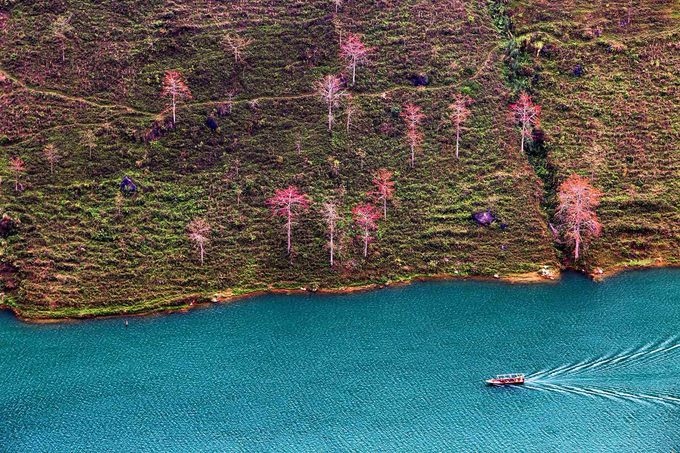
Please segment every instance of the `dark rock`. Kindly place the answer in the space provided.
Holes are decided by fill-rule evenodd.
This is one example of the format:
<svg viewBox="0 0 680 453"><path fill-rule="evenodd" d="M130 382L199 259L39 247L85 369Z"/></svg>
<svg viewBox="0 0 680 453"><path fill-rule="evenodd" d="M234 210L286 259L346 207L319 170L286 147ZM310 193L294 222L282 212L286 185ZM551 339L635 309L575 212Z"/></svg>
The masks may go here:
<svg viewBox="0 0 680 453"><path fill-rule="evenodd" d="M571 72L573 76L578 77L582 77L580 76L584 75L584 69L582 65L580 64L578 64L573 67Z"/></svg>
<svg viewBox="0 0 680 453"><path fill-rule="evenodd" d="M492 224L496 220L494 216L490 210L483 211L472 213L472 217L474 221L483 226L488 226Z"/></svg>
<svg viewBox="0 0 680 453"><path fill-rule="evenodd" d="M137 191L137 185L135 184L131 178L126 175L122 180L120 184L120 189L123 194L129 196L133 194Z"/></svg>
<svg viewBox="0 0 680 453"><path fill-rule="evenodd" d="M205 125L213 131L213 132L217 130L218 126L216 119L210 116L205 120Z"/></svg>
<svg viewBox="0 0 680 453"><path fill-rule="evenodd" d="M409 79L414 86L425 86L429 85L430 81L429 76L426 74L413 74Z"/></svg>
<svg viewBox="0 0 680 453"><path fill-rule="evenodd" d="M503 221L500 225L501 230L506 230L508 228L508 224L504 222Z"/></svg>
<svg viewBox="0 0 680 453"><path fill-rule="evenodd" d="M5 238L14 233L16 229L16 224L14 220L6 214L4 214L0 220L0 237Z"/></svg>

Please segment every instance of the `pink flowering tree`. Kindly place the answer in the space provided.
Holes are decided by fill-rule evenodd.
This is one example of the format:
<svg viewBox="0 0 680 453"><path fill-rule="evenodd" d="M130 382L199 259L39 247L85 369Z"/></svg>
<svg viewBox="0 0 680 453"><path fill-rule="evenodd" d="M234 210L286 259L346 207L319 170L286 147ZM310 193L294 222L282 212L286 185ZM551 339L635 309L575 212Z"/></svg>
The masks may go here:
<svg viewBox="0 0 680 453"><path fill-rule="evenodd" d="M574 173L560 185L558 191L558 204L556 215L561 230L568 245L573 248L574 260L578 260L582 246L592 237L598 237L601 233L602 227L596 215L595 208L599 205L602 194L599 190L591 186L588 180Z"/></svg>
<svg viewBox="0 0 680 453"><path fill-rule="evenodd" d="M328 109L327 116L328 114L328 130L332 132L332 126L334 121L333 110L334 108L338 107L340 100L345 94L345 93L342 87L342 82L340 77L336 75L328 75L317 82L315 87L318 95L326 104Z"/></svg>
<svg viewBox="0 0 680 453"><path fill-rule="evenodd" d="M413 169L415 165L415 154L422 144L424 136L420 129L420 126L425 116L422 112L421 107L412 103L406 103L402 108L401 116L405 123L407 128L406 137L410 147L411 156L410 161L410 165Z"/></svg>
<svg viewBox="0 0 680 453"><path fill-rule="evenodd" d="M235 64L243 62L245 53L248 47L252 44L252 40L240 35L234 34L228 34L224 39L224 47L233 55Z"/></svg>
<svg viewBox="0 0 680 453"><path fill-rule="evenodd" d="M205 246L210 240L211 226L204 218L194 218L187 226L187 235L190 241L194 243L199 250L201 266L204 264L204 252Z"/></svg>
<svg viewBox="0 0 680 453"><path fill-rule="evenodd" d="M285 228L287 235L287 253L290 255L292 247L291 235L292 225L299 215L308 209L310 204L310 200L308 196L300 191L296 186L289 186L288 188L276 190L274 196L268 199L267 203L273 215L285 218Z"/></svg>
<svg viewBox="0 0 680 453"><path fill-rule="evenodd" d="M417 128L420 126L425 116L422 112L421 107L415 104L411 103L407 103L402 106L401 116L405 123L408 129Z"/></svg>
<svg viewBox="0 0 680 453"><path fill-rule="evenodd" d="M451 120L455 127L456 131L456 140L455 157L459 159L459 148L460 136L463 123L468 119L471 114L471 112L468 107L473 101L473 99L466 95L458 94L449 108L451 112Z"/></svg>
<svg viewBox="0 0 680 453"><path fill-rule="evenodd" d="M54 172L54 167L56 163L60 160L59 152L55 145L51 144L47 144L43 149L43 154L48 163L50 167L50 173L53 174Z"/></svg>
<svg viewBox="0 0 680 453"><path fill-rule="evenodd" d="M23 187L20 183L20 178L22 174L26 172L26 166L24 161L20 157L16 156L9 159L9 167L14 176L15 184L15 191L19 191L20 187Z"/></svg>
<svg viewBox="0 0 680 453"><path fill-rule="evenodd" d="M340 216L338 212L338 207L336 201L328 201L323 204L322 211L323 218L326 225L329 242L328 244L330 253L330 266L334 266L335 241L337 226Z"/></svg>
<svg viewBox="0 0 680 453"><path fill-rule="evenodd" d="M340 56L347 64L352 74L352 85L354 85L356 80L356 66L366 62L371 49L366 46L359 35L352 33L348 33L340 45Z"/></svg>
<svg viewBox="0 0 680 453"><path fill-rule="evenodd" d="M409 144L411 153L410 160L410 167L413 168L415 167L415 161L416 151L420 150L422 146L424 140L424 136L422 132L418 129L409 129L407 132L407 140Z"/></svg>
<svg viewBox="0 0 680 453"><path fill-rule="evenodd" d="M530 95L522 91L517 102L510 105L510 109L513 120L521 126L521 151L524 150L525 137L531 139L533 128L540 127L540 122L541 106L532 102Z"/></svg>
<svg viewBox="0 0 680 453"><path fill-rule="evenodd" d="M393 173L385 168L381 168L377 172L372 181L374 186L374 190L368 194L374 199L374 200L382 205L383 214L383 218L387 219L387 202L393 199L395 190L395 183L392 179Z"/></svg>
<svg viewBox="0 0 680 453"><path fill-rule="evenodd" d="M176 105L179 100L192 98L191 92L182 75L179 71L171 70L173 71L166 71L163 82L161 94L166 97L171 98L171 102L173 118L173 125L176 121Z"/></svg>
<svg viewBox="0 0 680 453"><path fill-rule="evenodd" d="M361 232L361 237L364 244L364 256L366 259L368 252L368 245L373 239L372 234L377 228L377 222L381 215L378 209L374 205L367 203L363 203L354 207L352 211L354 222Z"/></svg>

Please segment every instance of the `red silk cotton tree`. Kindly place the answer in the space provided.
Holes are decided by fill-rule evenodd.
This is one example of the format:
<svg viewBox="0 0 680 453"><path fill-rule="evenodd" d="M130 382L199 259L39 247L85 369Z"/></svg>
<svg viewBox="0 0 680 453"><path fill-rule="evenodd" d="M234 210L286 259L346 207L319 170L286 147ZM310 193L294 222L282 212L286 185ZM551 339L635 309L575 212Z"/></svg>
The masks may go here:
<svg viewBox="0 0 680 453"><path fill-rule="evenodd" d="M204 219L202 218L194 218L187 226L187 235L190 241L192 241L197 247L199 249L201 266L204 264L204 249L206 244L210 242L211 225Z"/></svg>
<svg viewBox="0 0 680 453"><path fill-rule="evenodd" d="M556 215L561 230L568 245L573 248L575 261L579 259L581 247L592 237L596 237L601 234L602 226L598 220L595 209L599 205L602 194L599 190L593 188L587 180L579 175L573 174L561 184L558 190L558 204Z"/></svg>
<svg viewBox="0 0 680 453"><path fill-rule="evenodd" d="M341 43L340 46L340 57L345 60L349 67L352 73L352 85L355 85L356 75L356 69L357 65L366 62L370 50L362 41L360 35L349 33Z"/></svg>
<svg viewBox="0 0 680 453"><path fill-rule="evenodd" d="M407 128L410 129L419 127L425 117L422 111L421 107L412 103L407 103L402 106L401 116L406 124Z"/></svg>
<svg viewBox="0 0 680 453"><path fill-rule="evenodd" d="M392 180L393 173L385 168L378 169L378 171L372 181L374 186L374 190L368 194L375 200L375 201L381 203L383 212L383 218L387 219L387 202L393 199L395 190L395 184Z"/></svg>
<svg viewBox="0 0 680 453"><path fill-rule="evenodd" d="M525 138L532 139L532 132L533 128L540 127L540 122L541 106L537 104L534 104L530 96L526 92L522 92L519 97L518 102L510 105L511 114L514 121L521 125L521 151L525 150L524 149Z"/></svg>
<svg viewBox="0 0 680 453"><path fill-rule="evenodd" d="M333 112L333 108L337 107L341 98L345 95L344 91L342 89L342 82L340 76L328 75L316 83L316 92L327 105L328 109L328 130L332 132L333 119L334 121Z"/></svg>
<svg viewBox="0 0 680 453"><path fill-rule="evenodd" d="M354 222L361 231L361 236L364 243L364 256L366 259L368 252L368 245L373 239L371 233L377 229L377 221L381 216L379 211L373 204L363 203L365 204L360 204L354 207L352 211Z"/></svg>
<svg viewBox="0 0 680 453"><path fill-rule="evenodd" d="M415 155L417 149L418 151L421 147L424 139L423 133L418 129L409 129L407 132L407 139L411 150L410 165L411 169L415 167Z"/></svg>
<svg viewBox="0 0 680 453"><path fill-rule="evenodd" d="M405 103L402 109L401 116L407 127L407 132L406 137L410 147L411 153L410 165L413 169L415 165L415 152L422 144L424 137L420 130L420 126L425 116L422 112L420 107L412 103Z"/></svg>
<svg viewBox="0 0 680 453"><path fill-rule="evenodd" d="M326 224L329 240L328 244L330 253L330 266L334 266L335 242L335 238L338 221L341 219L338 210L337 203L333 201L328 201L322 205L322 212L324 220Z"/></svg>
<svg viewBox="0 0 680 453"><path fill-rule="evenodd" d="M182 99L191 99L192 95L182 75L179 71L171 70L173 71L166 71L163 82L161 94L164 96L171 98L172 111L173 117L173 125L176 121L176 103Z"/></svg>
<svg viewBox="0 0 680 453"><path fill-rule="evenodd" d="M472 114L468 107L473 101L473 99L466 95L458 94L453 103L448 107L451 111L451 119L456 129L456 144L455 157L459 159L459 144L462 125L469 117Z"/></svg>
<svg viewBox="0 0 680 453"><path fill-rule="evenodd" d="M26 172L26 168L25 163L20 157L16 156L9 159L9 167L11 171L14 175L15 181L15 191L19 191L22 186L19 181L22 173Z"/></svg>
<svg viewBox="0 0 680 453"><path fill-rule="evenodd" d="M293 223L299 214L308 209L310 202L309 197L303 193L295 186L289 186L288 188L276 190L274 196L268 199L267 203L273 215L282 217L286 219L285 227L287 234L287 252L290 256L291 250L291 228Z"/></svg>

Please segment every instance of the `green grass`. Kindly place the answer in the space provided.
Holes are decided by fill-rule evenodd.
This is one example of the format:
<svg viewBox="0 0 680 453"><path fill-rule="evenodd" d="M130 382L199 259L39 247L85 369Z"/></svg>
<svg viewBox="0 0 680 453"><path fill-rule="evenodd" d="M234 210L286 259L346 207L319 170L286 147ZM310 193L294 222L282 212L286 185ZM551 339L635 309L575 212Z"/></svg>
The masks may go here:
<svg viewBox="0 0 680 453"><path fill-rule="evenodd" d="M451 8L415 0L377 3L371 0L349 1L335 17L328 1L282 2L263 0L239 2L81 1L24 1L7 9L9 19L0 34L0 68L4 74L0 140L3 211L20 221L18 232L1 242L2 261L14 267L2 277L17 309L27 317L74 317L146 312L181 306L195 294L208 301L216 293L244 294L270 288L338 288L444 274L492 276L536 271L546 264L558 267L558 255L546 226L550 207L543 183L525 155L518 152L518 133L505 116L513 91L508 84L503 41L484 1ZM604 139L598 144L608 151L596 182L607 193L601 211L606 236L594 243L585 259L600 266L662 254L671 262L677 259L677 231L678 158L667 141L678 134L677 116L670 115L678 100L667 97L641 133L638 122L623 121L610 109L636 88L634 75L625 71L633 57L607 53L597 42L584 43L560 30L581 19L570 17L536 21L518 5L512 5L518 35L540 28L543 43L561 42L567 57L530 59L527 51L520 61L540 66L541 82L535 87L545 108L544 122L556 178L591 167L581 162L584 120L595 113ZM325 130L324 104L311 93L315 79L343 69L338 57L338 36L349 31L361 33L374 51L369 64L359 68L357 86L352 88L358 111L347 134L341 107L333 134ZM373 173L382 166L395 171L397 199L364 261L351 224L350 207L365 199ZM294 229L294 258L288 259L280 222L269 215L264 202L276 188L296 183L315 201ZM181 69L195 97L179 107L177 128L149 144L140 139L167 104L158 94L165 69ZM420 104L426 114L425 146L410 170L399 107L408 100ZM319 204L331 195L342 201L342 238L337 268L329 269ZM460 90L474 97L473 114L462 136L461 160L453 158L454 138L446 107ZM643 134L654 143L643 165L626 164L627 154L614 145L622 130ZM186 224L195 216L206 217L214 228L204 267L185 235ZM65 63L46 28L59 14L71 14L75 33L67 42ZM245 64L236 64L221 44L227 33L239 33L253 40ZM574 81L563 73L584 45L602 67L587 64L588 76ZM15 194L6 161L17 154L27 161L26 190ZM673 94L669 67L654 73L654 86L642 89L650 106L661 89ZM475 226L470 217L474 210L491 208L509 228ZM46 143L53 143L64 155L52 176L40 152ZM136 196L117 200L119 180L127 173L141 186ZM220 118L216 111L231 91L237 94L232 113ZM415 74L428 74L432 82L427 88L414 88L409 79ZM82 137L89 129L97 134L92 160ZM208 114L216 117L220 127L214 134L203 124ZM243 190L237 207L235 188Z"/></svg>
<svg viewBox="0 0 680 453"><path fill-rule="evenodd" d="M534 10L525 2L514 2L516 34L534 57L529 64L541 77L534 87L544 107L543 121L550 161L559 181L574 172L590 177L593 184L605 193L598 212L604 227L603 235L592 243L586 265L605 267L629 261L650 262L660 257L672 264L680 262L680 189L678 144L680 140L680 81L677 76L680 66L677 48L680 32L676 2L660 0L631 6L627 1L610 1L606 5L584 2L552 2ZM536 57L535 34L542 32L540 39L551 44ZM573 69L580 64L585 72L581 77L573 76Z"/></svg>

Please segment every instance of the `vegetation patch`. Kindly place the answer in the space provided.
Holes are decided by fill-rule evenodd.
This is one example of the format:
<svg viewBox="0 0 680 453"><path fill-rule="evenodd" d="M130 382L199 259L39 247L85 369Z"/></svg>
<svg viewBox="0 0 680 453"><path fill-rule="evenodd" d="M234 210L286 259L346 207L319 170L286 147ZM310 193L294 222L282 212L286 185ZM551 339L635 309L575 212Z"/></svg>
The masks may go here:
<svg viewBox="0 0 680 453"><path fill-rule="evenodd" d="M604 233L584 251L579 265L604 267L660 256L677 263L678 246L677 109L677 52L671 5L658 2L641 10L641 20L661 25L655 40L647 39L653 27L632 22L630 35L608 28L613 17L587 16L585 2L536 7L533 2L511 3L353 0L339 3L317 0L300 2L136 1L30 1L0 5L0 166L2 211L15 222L11 233L0 239L5 300L25 316L88 316L160 310L227 293L237 294L272 288L338 288L438 275L506 276L559 266L550 229L557 185L574 172L587 177L603 194L598 210ZM521 124L508 115L523 90L542 108L540 128L532 124L530 141L521 149ZM284 191L291 187L305 200L287 216ZM495 221L480 225L472 217L477 212L491 212Z"/></svg>

